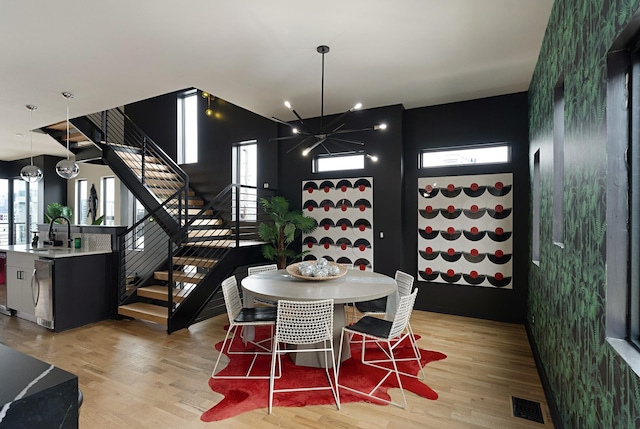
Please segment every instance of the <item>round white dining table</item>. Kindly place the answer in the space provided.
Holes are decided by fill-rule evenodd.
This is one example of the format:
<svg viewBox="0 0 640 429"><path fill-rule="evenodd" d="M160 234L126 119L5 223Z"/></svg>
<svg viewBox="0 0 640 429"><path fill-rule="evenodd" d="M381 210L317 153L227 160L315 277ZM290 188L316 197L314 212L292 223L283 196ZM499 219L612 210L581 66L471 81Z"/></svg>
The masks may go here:
<svg viewBox="0 0 640 429"><path fill-rule="evenodd" d="M365 301L387 297L387 311L386 318L394 318L398 300L396 283L394 279L386 275L369 271L362 271L355 269L348 269L346 274L340 278L322 281L299 279L289 274L285 269L260 273L245 277L241 282L243 290L243 300L246 307L252 307L256 297L274 301L281 299L290 300L308 300L333 299L334 303L334 345L339 345L341 330L346 324L344 304ZM293 353L292 359L297 365L319 367L324 367L323 353ZM350 357L350 351L347 343L343 348L343 361ZM252 340L252 330L245 330L245 340ZM337 358L337 349L335 353Z"/></svg>

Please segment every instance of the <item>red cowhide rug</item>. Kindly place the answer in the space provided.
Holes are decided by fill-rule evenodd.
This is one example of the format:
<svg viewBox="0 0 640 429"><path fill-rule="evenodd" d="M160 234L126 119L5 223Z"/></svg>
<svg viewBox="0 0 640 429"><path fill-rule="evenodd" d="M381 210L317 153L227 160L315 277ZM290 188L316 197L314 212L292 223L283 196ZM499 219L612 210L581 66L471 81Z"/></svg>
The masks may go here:
<svg viewBox="0 0 640 429"><path fill-rule="evenodd" d="M269 379L248 380L240 379L217 379L209 378L209 385L212 390L225 396L223 400L201 415L201 420L207 422L223 420L247 411L268 407ZM362 390L369 391L377 384L384 374L382 370L365 365L360 362L361 345L355 342L351 346L352 357L343 362L340 369L340 384ZM282 358L282 378L276 380L275 389L329 385L323 368L296 366L285 354ZM274 407L299 407L310 405L335 404L331 390L302 392L278 393L274 394ZM422 381L411 377L401 376L402 383L405 390L431 400L437 399L439 395ZM219 374L224 375L233 375L244 374L252 359L252 355L231 355L230 362ZM270 355L259 356L252 371L252 375L268 375L270 368ZM340 389L340 403L361 402L372 402L367 397ZM446 355L439 352L421 349L421 361L422 367L430 362L446 359ZM399 387L396 378L392 374L375 394L380 397L389 400L388 389ZM408 373L417 374L419 370L417 362L399 362L399 370ZM408 338L396 350L396 356L410 356L412 352ZM377 352L375 344L369 344L367 350L367 359L383 358L381 352ZM237 334L232 350L239 350L242 345ZM220 350L222 342L215 344L216 349ZM380 401L379 405L386 405Z"/></svg>

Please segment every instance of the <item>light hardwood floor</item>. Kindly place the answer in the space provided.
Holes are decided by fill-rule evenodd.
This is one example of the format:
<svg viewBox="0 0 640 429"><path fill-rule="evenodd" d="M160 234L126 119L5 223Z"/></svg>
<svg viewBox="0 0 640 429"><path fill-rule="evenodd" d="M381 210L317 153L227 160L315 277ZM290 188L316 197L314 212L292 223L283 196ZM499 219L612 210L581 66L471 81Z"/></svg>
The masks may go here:
<svg viewBox="0 0 640 429"><path fill-rule="evenodd" d="M391 406L380 406L364 403L344 404L339 412L333 405L296 408L275 408L272 416L265 409L255 410L221 422L205 423L200 421L200 415L221 400L221 396L209 389L207 382L217 355L212 345L224 338L225 314L170 335L166 334L163 327L139 321L106 321L61 333L53 333L32 323L0 314L0 342L78 375L85 399L80 412L80 428L85 429L124 428L272 428L435 428L442 429L473 428L553 428L548 409L523 326L419 311L414 311L411 321L414 331L423 337L418 341L421 348L446 353L447 359L425 365L426 383L440 395L437 401L428 400L407 392L408 407L404 410ZM542 403L545 425L511 416L511 395ZM397 389L391 393L395 399L400 395Z"/></svg>

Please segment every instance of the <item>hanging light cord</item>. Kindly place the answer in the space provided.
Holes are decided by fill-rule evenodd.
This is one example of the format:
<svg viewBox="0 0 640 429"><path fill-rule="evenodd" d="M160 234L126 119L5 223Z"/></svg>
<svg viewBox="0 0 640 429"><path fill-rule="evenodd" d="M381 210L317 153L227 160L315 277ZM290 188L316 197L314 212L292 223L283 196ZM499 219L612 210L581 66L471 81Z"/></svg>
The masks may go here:
<svg viewBox="0 0 640 429"><path fill-rule="evenodd" d="M67 155L67 160L69 160L69 140L70 136L69 123L69 101L70 95L66 96L67 100L66 113L66 121L67 137L66 141Z"/></svg>
<svg viewBox="0 0 640 429"><path fill-rule="evenodd" d="M32 118L33 114L33 111L36 107L32 105L28 106L28 107L30 111L30 132L29 130L30 136L30 165L34 166L33 165L33 130L32 132L33 124Z"/></svg>

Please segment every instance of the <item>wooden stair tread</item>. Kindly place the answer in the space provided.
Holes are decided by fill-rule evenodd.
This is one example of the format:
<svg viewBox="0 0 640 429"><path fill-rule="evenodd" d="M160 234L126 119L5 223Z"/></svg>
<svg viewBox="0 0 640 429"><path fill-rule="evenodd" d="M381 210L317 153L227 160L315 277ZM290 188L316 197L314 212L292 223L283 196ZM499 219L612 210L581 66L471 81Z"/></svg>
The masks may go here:
<svg viewBox="0 0 640 429"><path fill-rule="evenodd" d="M62 121L57 123L46 126L45 128L58 131L66 131L67 123L66 121ZM70 125L70 128L72 128L72 125Z"/></svg>
<svg viewBox="0 0 640 429"><path fill-rule="evenodd" d="M173 271L173 282L184 282L197 284L204 276L204 274L195 272L193 273L188 273L180 271ZM154 271L154 279L168 281L168 271Z"/></svg>
<svg viewBox="0 0 640 429"><path fill-rule="evenodd" d="M188 238L200 238L219 237L228 236L232 234L232 230L224 228L220 229L211 228L209 229L198 229L190 230L188 234Z"/></svg>
<svg viewBox="0 0 640 429"><path fill-rule="evenodd" d="M177 256L173 258L173 265L188 265L209 268L213 267L217 263L217 259L213 259L193 256Z"/></svg>
<svg viewBox="0 0 640 429"><path fill-rule="evenodd" d="M222 219L218 218L205 218L201 219L197 219L193 221L191 225L194 226L204 226L202 227L211 226L217 226L222 224Z"/></svg>
<svg viewBox="0 0 640 429"><path fill-rule="evenodd" d="M149 178L144 180L144 184L148 186L154 187L154 186L166 188L173 188L176 190L184 186L184 182L182 180L160 179Z"/></svg>
<svg viewBox="0 0 640 429"><path fill-rule="evenodd" d="M145 178L150 178L176 181L180 179L178 175L172 172L167 171L163 171L151 169L145 169ZM142 173L142 169L138 168L129 168L140 178Z"/></svg>
<svg viewBox="0 0 640 429"><path fill-rule="evenodd" d="M118 314L138 319L152 322L167 326L168 312L168 308L147 303L137 302L129 304L118 306Z"/></svg>
<svg viewBox="0 0 640 429"><path fill-rule="evenodd" d="M145 170L164 171L168 171L169 169L168 165L162 164L149 162L145 160ZM123 159L124 163L133 170L141 170L141 161L139 160L127 159Z"/></svg>
<svg viewBox="0 0 640 429"><path fill-rule="evenodd" d="M236 240L220 239L221 240L209 241L199 241L187 242L183 244L184 246L195 247L225 248L232 247L236 247ZM240 240L238 247L253 246L266 244L265 242L252 240Z"/></svg>
<svg viewBox="0 0 640 429"><path fill-rule="evenodd" d="M87 139L82 133L78 132L73 132L75 133L70 133L69 136L68 140L71 142L75 142L86 141ZM63 141L67 141L67 136L65 135L61 137L62 142Z"/></svg>
<svg viewBox="0 0 640 429"><path fill-rule="evenodd" d="M137 289L137 294L138 296L157 300L168 301L168 287L160 285L153 285L142 287ZM180 289L174 289L173 292L174 302L179 302L183 300L191 291L194 287L187 287Z"/></svg>

